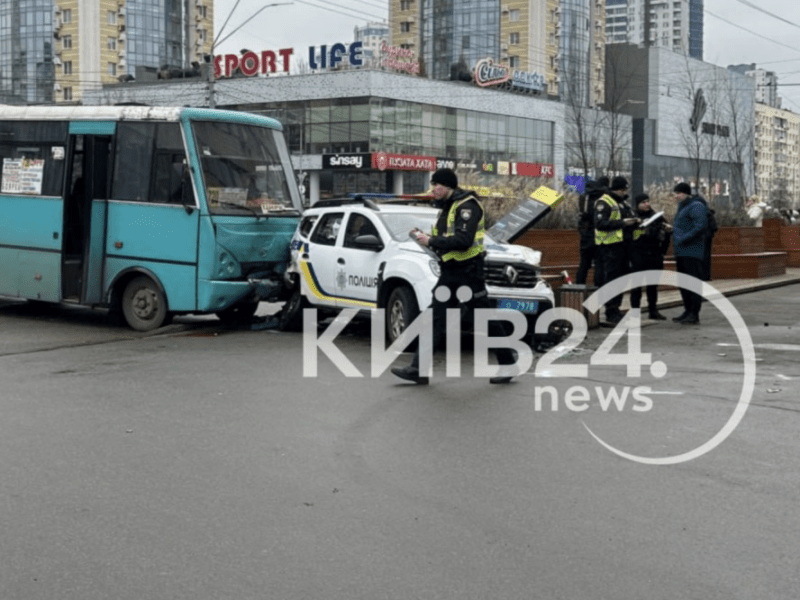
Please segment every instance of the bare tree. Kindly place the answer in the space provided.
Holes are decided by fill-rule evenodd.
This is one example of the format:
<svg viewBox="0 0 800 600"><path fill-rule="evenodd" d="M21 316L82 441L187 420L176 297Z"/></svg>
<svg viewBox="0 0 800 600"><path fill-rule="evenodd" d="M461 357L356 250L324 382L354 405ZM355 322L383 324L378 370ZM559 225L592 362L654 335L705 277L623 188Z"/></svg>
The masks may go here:
<svg viewBox="0 0 800 600"><path fill-rule="evenodd" d="M704 140L702 132L702 121L707 111L708 101L703 90L699 85L697 73L692 70L689 57L685 55L685 80L682 87L688 101L693 103L692 113L688 123L683 125L680 130L684 143L685 148L692 164L692 178L699 187L702 174L702 164L704 153Z"/></svg>
<svg viewBox="0 0 800 600"><path fill-rule="evenodd" d="M731 166L731 197L737 196L742 205L744 199L750 197L754 190L750 178L753 172L754 141L755 135L754 111L750 107L752 102L747 102L746 91L739 86L733 78L729 77L726 81L725 92L729 114L730 124L728 136L724 138L726 155Z"/></svg>

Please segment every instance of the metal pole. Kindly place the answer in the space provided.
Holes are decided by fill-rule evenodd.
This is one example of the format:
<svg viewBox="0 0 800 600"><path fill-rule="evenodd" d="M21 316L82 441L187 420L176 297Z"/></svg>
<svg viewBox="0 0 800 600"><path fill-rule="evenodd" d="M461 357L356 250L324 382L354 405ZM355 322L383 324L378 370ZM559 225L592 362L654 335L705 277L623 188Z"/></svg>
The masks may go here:
<svg viewBox="0 0 800 600"><path fill-rule="evenodd" d="M276 6L293 4L293 2L283 3L274 3L263 6L243 22L228 35L220 40L221 35L228 23L240 1L238 0L230 12L225 22L212 43L210 54L211 58L211 63L208 72L207 91L208 89L208 106L212 109L216 107L215 92L215 82L216 78L214 65L215 61L215 56L214 52L217 45L225 41L259 14L267 8Z"/></svg>

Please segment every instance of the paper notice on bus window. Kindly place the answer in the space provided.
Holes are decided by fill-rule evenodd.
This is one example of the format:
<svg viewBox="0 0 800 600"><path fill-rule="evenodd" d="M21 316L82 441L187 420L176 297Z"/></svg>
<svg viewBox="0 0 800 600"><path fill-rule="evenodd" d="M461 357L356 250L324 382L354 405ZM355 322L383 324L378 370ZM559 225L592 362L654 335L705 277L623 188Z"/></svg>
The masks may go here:
<svg viewBox="0 0 800 600"><path fill-rule="evenodd" d="M244 188L209 188L208 193L208 197L211 204L224 204L245 205L247 200L247 190Z"/></svg>
<svg viewBox="0 0 800 600"><path fill-rule="evenodd" d="M44 159L30 159L26 158L18 159L12 159L6 158L3 161L2 178L2 185L0 190L3 193L18 194L41 195L44 166L45 162Z"/></svg>

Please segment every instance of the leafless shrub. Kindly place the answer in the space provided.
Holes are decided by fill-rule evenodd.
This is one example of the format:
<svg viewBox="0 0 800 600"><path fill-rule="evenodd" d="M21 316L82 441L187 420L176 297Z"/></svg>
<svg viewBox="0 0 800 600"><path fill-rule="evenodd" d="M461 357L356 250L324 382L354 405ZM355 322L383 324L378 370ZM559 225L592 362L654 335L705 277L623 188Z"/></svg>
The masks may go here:
<svg viewBox="0 0 800 600"><path fill-rule="evenodd" d="M554 189L552 178L536 178L517 176L511 176L503 182L502 186L485 186L481 184L478 173L469 172L457 174L462 188L476 191L481 196L485 213L485 222L487 229L521 203L529 199L532 193L542 185ZM575 229L578 216L578 194L558 188L560 193L565 196L564 200L552 211L536 225L537 228L554 229Z"/></svg>

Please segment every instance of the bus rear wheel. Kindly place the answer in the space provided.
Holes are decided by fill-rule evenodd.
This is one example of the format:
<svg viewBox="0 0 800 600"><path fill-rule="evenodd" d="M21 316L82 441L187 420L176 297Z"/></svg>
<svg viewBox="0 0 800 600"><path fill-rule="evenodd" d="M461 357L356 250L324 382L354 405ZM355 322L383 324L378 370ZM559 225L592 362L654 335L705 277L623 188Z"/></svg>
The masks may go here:
<svg viewBox="0 0 800 600"><path fill-rule="evenodd" d="M153 280L145 276L133 278L126 286L122 296L122 311L126 321L131 328L138 331L150 331L158 328L164 323L167 316L167 304L165 296Z"/></svg>

